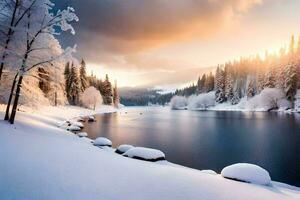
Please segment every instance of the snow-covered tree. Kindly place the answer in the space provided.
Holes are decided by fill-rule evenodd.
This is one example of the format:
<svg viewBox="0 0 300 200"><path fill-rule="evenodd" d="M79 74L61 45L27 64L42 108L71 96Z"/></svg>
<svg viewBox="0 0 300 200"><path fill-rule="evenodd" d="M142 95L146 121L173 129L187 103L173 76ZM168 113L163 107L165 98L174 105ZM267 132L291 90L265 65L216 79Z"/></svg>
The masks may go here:
<svg viewBox="0 0 300 200"><path fill-rule="evenodd" d="M290 64L286 66L285 71L285 82L284 89L286 97L289 101L294 101L294 98L297 91L297 82L296 67L295 63L290 63Z"/></svg>
<svg viewBox="0 0 300 200"><path fill-rule="evenodd" d="M71 30L71 33L75 33L73 28L69 23L73 21L78 19L74 12L73 8L69 7L65 10L60 10L56 13L52 13L50 12L54 5L53 3L48 0L37 0L33 6L30 7L26 7L30 9L26 14L26 22L24 28L24 35L23 40L20 38L23 42L25 47L23 56L21 56L21 64L18 70L18 78L15 98L10 118L10 122L14 124L14 119L16 114L21 88L23 81L24 76L29 74L33 70L37 67L49 65L56 60L70 54L74 50L70 49L70 48L63 52L59 55L53 55L51 52L51 45L49 45L49 41L53 40L56 41L53 35L59 34L59 32Z"/></svg>
<svg viewBox="0 0 300 200"><path fill-rule="evenodd" d="M78 73L76 67L72 64L69 75L68 79L69 89L69 94L66 96L69 96L69 103L76 105L78 102L80 94L80 85Z"/></svg>
<svg viewBox="0 0 300 200"><path fill-rule="evenodd" d="M82 105L88 108L93 109L95 110L97 106L101 105L102 103L102 97L99 91L95 87L91 86L90 86L82 93L80 98Z"/></svg>
<svg viewBox="0 0 300 200"><path fill-rule="evenodd" d="M226 75L225 82L225 97L227 101L231 101L231 100L233 97L234 96L233 91L233 82L234 82L232 73L230 69L230 65L225 67L225 77Z"/></svg>
<svg viewBox="0 0 300 200"><path fill-rule="evenodd" d="M103 88L101 92L103 99L103 103L106 105L111 105L112 103L112 99L113 101L112 97L113 97L112 91L112 87L111 82L110 83L107 73L106 75L105 82L104 80L102 84L102 88Z"/></svg>
<svg viewBox="0 0 300 200"><path fill-rule="evenodd" d="M225 74L224 70L220 67L218 67L216 71L215 80L215 92L216 102L220 103L224 103L222 102L226 101L225 92Z"/></svg>
<svg viewBox="0 0 300 200"><path fill-rule="evenodd" d="M80 88L81 92L84 92L85 90L88 86L86 71L86 64L84 60L82 59L80 66L79 72L80 84Z"/></svg>
<svg viewBox="0 0 300 200"><path fill-rule="evenodd" d="M248 82L247 89L247 97L248 99L254 97L256 93L255 90L255 84L254 80L250 79Z"/></svg>
<svg viewBox="0 0 300 200"><path fill-rule="evenodd" d="M275 86L275 82L276 82L275 78L275 74L274 67L269 67L268 71L265 77L264 89L265 88L274 88Z"/></svg>

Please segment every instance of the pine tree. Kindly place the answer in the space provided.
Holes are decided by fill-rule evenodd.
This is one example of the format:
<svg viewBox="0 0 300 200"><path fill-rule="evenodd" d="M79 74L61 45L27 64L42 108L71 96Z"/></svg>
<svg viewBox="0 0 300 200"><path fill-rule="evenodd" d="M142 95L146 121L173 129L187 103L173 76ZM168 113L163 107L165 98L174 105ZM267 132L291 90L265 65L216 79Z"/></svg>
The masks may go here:
<svg viewBox="0 0 300 200"><path fill-rule="evenodd" d="M70 64L68 61L65 66L64 74L65 82L65 92L68 100L70 97L69 98L70 85L70 78L69 80L70 74Z"/></svg>
<svg viewBox="0 0 300 200"><path fill-rule="evenodd" d="M264 88L274 88L275 86L275 74L274 67L270 67L265 77Z"/></svg>
<svg viewBox="0 0 300 200"><path fill-rule="evenodd" d="M292 58L293 60L295 53L295 41L294 36L293 34L290 41L289 50L289 54L290 58Z"/></svg>
<svg viewBox="0 0 300 200"><path fill-rule="evenodd" d="M265 77L264 70L261 68L259 68L257 74L257 90L259 94L264 88L265 84Z"/></svg>
<svg viewBox="0 0 300 200"><path fill-rule="evenodd" d="M120 99L118 91L117 82L118 81L115 81L115 85L113 89L113 103L116 108L118 108L120 103Z"/></svg>
<svg viewBox="0 0 300 200"><path fill-rule="evenodd" d="M79 79L76 67L72 64L70 73L69 78L69 101L71 104L76 105L78 103L80 91L80 86Z"/></svg>
<svg viewBox="0 0 300 200"><path fill-rule="evenodd" d="M221 103L222 103L226 100L225 93L225 72L219 67L218 67L216 72L215 83L215 87L216 91L215 94L216 102Z"/></svg>
<svg viewBox="0 0 300 200"><path fill-rule="evenodd" d="M233 76L231 70L230 72L230 67L228 64L225 68L225 73L226 77L225 82L225 96L226 100L232 101L231 100L233 97L234 96L233 91Z"/></svg>
<svg viewBox="0 0 300 200"><path fill-rule="evenodd" d="M84 60L82 59L80 68L79 72L80 82L80 91L83 92L84 92L87 87L88 87L88 83L86 73L86 64Z"/></svg>
<svg viewBox="0 0 300 200"><path fill-rule="evenodd" d="M289 101L293 101L295 100L294 98L297 91L297 81L296 70L296 66L292 61L285 69L285 85L284 89L286 96L286 97Z"/></svg>
<svg viewBox="0 0 300 200"><path fill-rule="evenodd" d="M106 75L105 81L103 81L102 86L103 89L101 90L103 90L101 94L102 94L103 99L103 103L106 105L111 105L112 103L112 87L107 74Z"/></svg>
<svg viewBox="0 0 300 200"><path fill-rule="evenodd" d="M255 85L253 80L251 80L248 82L247 91L247 97L248 99L254 97L255 95Z"/></svg>

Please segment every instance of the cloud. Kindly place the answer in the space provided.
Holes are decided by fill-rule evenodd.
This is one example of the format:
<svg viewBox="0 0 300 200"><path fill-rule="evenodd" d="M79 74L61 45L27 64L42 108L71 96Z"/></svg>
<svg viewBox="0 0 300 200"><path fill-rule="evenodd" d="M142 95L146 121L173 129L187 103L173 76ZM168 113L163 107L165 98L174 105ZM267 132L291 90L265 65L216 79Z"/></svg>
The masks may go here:
<svg viewBox="0 0 300 200"><path fill-rule="evenodd" d="M100 46L107 51L121 53L131 51L138 51L169 42L196 37L207 37L215 32L225 24L235 14L247 11L251 6L261 3L262 0L173 0L171 1L165 0L69 0L56 0L59 5L63 5L67 3L71 4L75 7L80 19L80 26L76 26L79 39L83 39L78 43L88 43L91 48Z"/></svg>

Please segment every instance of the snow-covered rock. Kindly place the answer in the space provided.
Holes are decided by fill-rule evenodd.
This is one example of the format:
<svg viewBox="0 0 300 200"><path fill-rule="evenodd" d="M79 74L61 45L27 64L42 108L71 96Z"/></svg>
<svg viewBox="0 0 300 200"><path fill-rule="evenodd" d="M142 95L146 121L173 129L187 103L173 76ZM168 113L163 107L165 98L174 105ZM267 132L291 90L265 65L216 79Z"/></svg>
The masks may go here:
<svg viewBox="0 0 300 200"><path fill-rule="evenodd" d="M206 174L217 175L217 173L215 171L211 170L201 170L201 172Z"/></svg>
<svg viewBox="0 0 300 200"><path fill-rule="evenodd" d="M123 144L119 146L118 147L115 152L119 154L123 154L124 153L130 149L134 147L134 146L126 144Z"/></svg>
<svg viewBox="0 0 300 200"><path fill-rule="evenodd" d="M67 127L66 126L66 130L71 131L77 131L81 130L81 128L75 125L71 125Z"/></svg>
<svg viewBox="0 0 300 200"><path fill-rule="evenodd" d="M87 137L89 135L85 132L80 132L76 134L80 137Z"/></svg>
<svg viewBox="0 0 300 200"><path fill-rule="evenodd" d="M172 98L170 102L171 109L176 110L182 110L187 108L188 102L187 104L187 99L185 97L181 96L176 96L172 97Z"/></svg>
<svg viewBox="0 0 300 200"><path fill-rule="evenodd" d="M93 143L95 146L101 146L99 147L103 146L106 146L110 147L112 146L112 142L108 139L104 137L99 137L95 139Z"/></svg>
<svg viewBox="0 0 300 200"><path fill-rule="evenodd" d="M270 185L271 183L271 179L269 173L264 169L258 166L253 164L243 163L239 163L237 164L231 165L226 167L221 171L221 175L225 178L241 181L251 183L263 185Z"/></svg>
<svg viewBox="0 0 300 200"><path fill-rule="evenodd" d="M72 120L73 121L69 121L71 125L77 126L81 128L85 127L84 126L81 122L76 121Z"/></svg>
<svg viewBox="0 0 300 200"><path fill-rule="evenodd" d="M124 156L137 159L154 162L157 161L161 160L165 160L165 154L161 151L156 149L141 147L135 147L130 149L123 154Z"/></svg>
<svg viewBox="0 0 300 200"><path fill-rule="evenodd" d="M95 117L93 116L88 116L88 121L91 122L95 122Z"/></svg>

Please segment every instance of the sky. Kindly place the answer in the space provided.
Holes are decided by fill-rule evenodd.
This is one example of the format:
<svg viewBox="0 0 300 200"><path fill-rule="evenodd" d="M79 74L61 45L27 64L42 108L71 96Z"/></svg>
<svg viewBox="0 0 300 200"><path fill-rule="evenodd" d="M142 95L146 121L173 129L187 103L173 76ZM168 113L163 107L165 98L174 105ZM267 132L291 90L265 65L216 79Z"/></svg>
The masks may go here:
<svg viewBox="0 0 300 200"><path fill-rule="evenodd" d="M77 45L76 57L79 59L83 58L87 61L88 72L96 75L101 79L107 72L111 79L117 79L119 87L151 87L167 89L179 87L196 81L200 74L211 71L216 65L245 56L258 54L262 55L266 51L276 51L281 47L287 45L293 33L297 38L300 33L300 0L294 0L54 0L57 7L62 8L69 6L74 7L80 21L73 24L76 32L75 36L68 34L61 35L59 39L63 47Z"/></svg>

